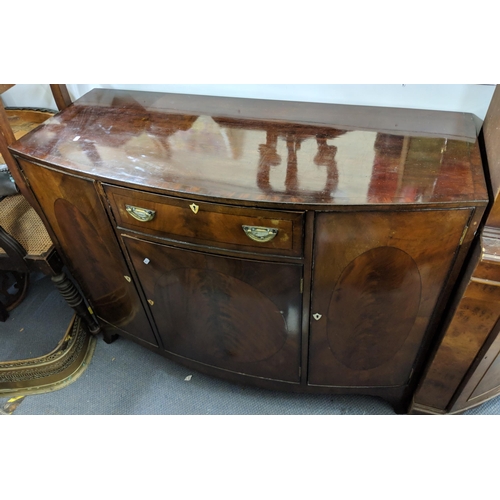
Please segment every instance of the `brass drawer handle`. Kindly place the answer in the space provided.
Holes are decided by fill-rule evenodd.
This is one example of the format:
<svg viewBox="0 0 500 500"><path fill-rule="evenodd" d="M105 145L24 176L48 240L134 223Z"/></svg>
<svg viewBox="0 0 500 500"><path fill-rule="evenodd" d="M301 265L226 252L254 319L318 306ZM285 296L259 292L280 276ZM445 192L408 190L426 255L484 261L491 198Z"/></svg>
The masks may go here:
<svg viewBox="0 0 500 500"><path fill-rule="evenodd" d="M151 221L154 217L156 212L157 211L129 205L125 205L126 210L128 214L129 214L134 218L142 222L146 222Z"/></svg>
<svg viewBox="0 0 500 500"><path fill-rule="evenodd" d="M278 229L274 228L270 228L257 226L253 226L241 225L246 235L251 239L258 242L267 242L272 240L278 233Z"/></svg>

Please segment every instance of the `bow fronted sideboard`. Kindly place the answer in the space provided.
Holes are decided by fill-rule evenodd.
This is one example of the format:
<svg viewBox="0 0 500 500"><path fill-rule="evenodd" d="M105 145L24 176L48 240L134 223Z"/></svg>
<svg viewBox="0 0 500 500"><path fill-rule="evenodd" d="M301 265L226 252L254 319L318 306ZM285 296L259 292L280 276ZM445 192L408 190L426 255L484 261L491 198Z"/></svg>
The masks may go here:
<svg viewBox="0 0 500 500"><path fill-rule="evenodd" d="M110 341L113 334L121 335L178 362L211 375L266 388L301 392L369 394L387 399L398 412L408 412L417 383L442 336L442 320L489 201L473 114L455 113L94 89L11 147L61 255Z"/></svg>

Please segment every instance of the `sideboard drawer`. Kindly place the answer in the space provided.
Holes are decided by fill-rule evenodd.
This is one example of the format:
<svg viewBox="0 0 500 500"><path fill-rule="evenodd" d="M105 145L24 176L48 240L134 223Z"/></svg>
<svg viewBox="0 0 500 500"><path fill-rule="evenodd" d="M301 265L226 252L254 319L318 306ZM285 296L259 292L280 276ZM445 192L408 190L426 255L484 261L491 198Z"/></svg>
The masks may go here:
<svg viewBox="0 0 500 500"><path fill-rule="evenodd" d="M302 256L303 212L281 212L221 205L141 192L108 185L103 185L118 226L154 236L237 250L273 254L296 256Z"/></svg>

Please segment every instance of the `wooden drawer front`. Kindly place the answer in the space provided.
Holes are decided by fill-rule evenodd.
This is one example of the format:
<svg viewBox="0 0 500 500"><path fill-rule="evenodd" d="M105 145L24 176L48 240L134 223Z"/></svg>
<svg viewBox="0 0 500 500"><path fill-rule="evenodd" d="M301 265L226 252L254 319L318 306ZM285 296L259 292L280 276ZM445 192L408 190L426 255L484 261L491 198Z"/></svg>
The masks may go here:
<svg viewBox="0 0 500 500"><path fill-rule="evenodd" d="M263 253L297 256L302 255L302 232L303 214L299 212L278 212L227 206L151 194L110 186L104 186L117 222L118 226L151 235L237 250L242 250ZM254 228L257 235L265 234L268 229L277 234L268 241L255 241L245 233L243 226ZM137 220L126 210L132 206L141 216L141 208L152 212L152 219L145 221Z"/></svg>

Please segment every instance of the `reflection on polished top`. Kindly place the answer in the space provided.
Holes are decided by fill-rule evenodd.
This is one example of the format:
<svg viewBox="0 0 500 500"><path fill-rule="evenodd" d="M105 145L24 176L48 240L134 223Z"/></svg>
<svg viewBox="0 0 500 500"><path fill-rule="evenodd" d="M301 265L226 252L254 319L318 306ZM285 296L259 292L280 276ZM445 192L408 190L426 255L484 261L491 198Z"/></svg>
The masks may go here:
<svg viewBox="0 0 500 500"><path fill-rule="evenodd" d="M140 186L150 190L238 201L242 204L257 202L302 205L363 205L445 203L472 201L488 201L472 114L271 101L95 89L13 145L11 149L19 155L57 166L80 175L87 175L123 185Z"/></svg>

